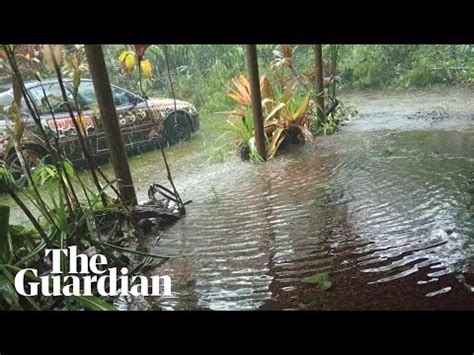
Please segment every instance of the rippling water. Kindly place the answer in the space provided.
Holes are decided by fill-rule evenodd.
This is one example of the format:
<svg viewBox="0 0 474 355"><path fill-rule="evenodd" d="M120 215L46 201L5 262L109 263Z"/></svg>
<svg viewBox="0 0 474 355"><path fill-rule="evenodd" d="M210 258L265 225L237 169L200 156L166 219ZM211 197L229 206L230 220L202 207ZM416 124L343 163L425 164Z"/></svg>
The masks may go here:
<svg viewBox="0 0 474 355"><path fill-rule="evenodd" d="M388 118L383 115L363 115L347 124L338 135L320 138L316 150L300 146L261 167L236 161L204 168L178 180L183 197L194 201L187 210L187 216L162 234L156 248L162 253L179 256L154 273L171 274L176 298L160 300L159 305L166 309L258 309L278 299L276 308L290 308L291 300L298 299L302 277L325 271L332 275L350 273L356 275L371 274L370 284L387 283L413 275L419 287L430 283L428 297L450 292L451 288L438 280L445 274L464 276L474 272L473 182L474 178L474 116L436 120L428 118L414 120L402 115Z"/></svg>
<svg viewBox="0 0 474 355"><path fill-rule="evenodd" d="M185 217L159 235L159 241L154 247L158 253L176 256L167 263L149 274L171 275L175 298L149 300L152 307L167 309L363 309L376 302L375 308L450 308L458 304L465 308L474 309L474 215L474 117L473 113L447 114L423 110L434 105L424 103L421 95L417 102L382 98L374 104L366 105L362 114L347 123L336 135L317 138L317 149L298 146L264 165L257 166L234 159L221 164L208 165L201 147L202 137L168 150L175 182L183 198L192 200ZM131 158L139 199L145 199L147 188L151 183L167 181L159 151L144 156ZM323 293L313 285L303 285L302 277L326 271L333 279L333 287ZM464 99L450 100L460 107L469 101Z"/></svg>

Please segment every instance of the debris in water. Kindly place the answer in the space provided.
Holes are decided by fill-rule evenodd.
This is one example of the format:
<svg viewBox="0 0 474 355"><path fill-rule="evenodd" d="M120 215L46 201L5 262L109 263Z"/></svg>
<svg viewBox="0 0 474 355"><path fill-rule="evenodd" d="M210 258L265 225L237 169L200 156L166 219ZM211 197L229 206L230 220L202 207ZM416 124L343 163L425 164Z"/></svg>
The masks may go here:
<svg viewBox="0 0 474 355"><path fill-rule="evenodd" d="M445 287L445 288L426 294L426 297L431 297L435 296L449 292L452 288L450 287Z"/></svg>

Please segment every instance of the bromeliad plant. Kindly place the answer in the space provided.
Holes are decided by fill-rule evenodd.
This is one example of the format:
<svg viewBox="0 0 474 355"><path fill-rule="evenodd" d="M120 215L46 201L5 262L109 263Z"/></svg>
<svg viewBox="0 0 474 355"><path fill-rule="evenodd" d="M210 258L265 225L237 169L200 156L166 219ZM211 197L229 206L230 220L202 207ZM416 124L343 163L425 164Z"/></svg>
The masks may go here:
<svg viewBox="0 0 474 355"><path fill-rule="evenodd" d="M308 113L310 98L309 94L301 98L295 94L295 89L300 80L295 79L288 83L282 92L274 89L266 76L262 76L260 83L260 88L262 96L262 108L264 119L264 127L266 139L267 159L273 158L285 141L295 143L306 140L314 144L314 138L309 129L310 121ZM242 159L249 158L259 161L254 142L254 132L250 92L250 84L245 76L241 75L232 81L236 89L230 89L229 96L240 105L236 109L226 113L230 116L228 120L228 129L237 135L237 145Z"/></svg>

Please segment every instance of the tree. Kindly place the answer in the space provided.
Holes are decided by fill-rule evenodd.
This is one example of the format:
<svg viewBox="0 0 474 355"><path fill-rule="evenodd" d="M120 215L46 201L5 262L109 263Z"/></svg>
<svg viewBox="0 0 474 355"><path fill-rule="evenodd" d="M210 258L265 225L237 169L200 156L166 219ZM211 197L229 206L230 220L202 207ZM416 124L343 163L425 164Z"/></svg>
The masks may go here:
<svg viewBox="0 0 474 355"><path fill-rule="evenodd" d="M136 205L137 201L136 195L132 179L127 157L122 138L109 79L106 68L102 47L101 45L85 45L86 54L95 91L97 98L105 133L113 167L118 184L122 201L130 205Z"/></svg>
<svg viewBox="0 0 474 355"><path fill-rule="evenodd" d="M250 91L252 104L254 127L255 144L257 152L264 161L266 158L265 137L263 120L260 87L260 80L259 76L257 54L256 45L246 45L246 54L250 85Z"/></svg>
<svg viewBox="0 0 474 355"><path fill-rule="evenodd" d="M324 86L323 66L322 51L322 45L317 43L314 47L315 63L315 84L317 108L317 112L320 122L324 122L325 118Z"/></svg>

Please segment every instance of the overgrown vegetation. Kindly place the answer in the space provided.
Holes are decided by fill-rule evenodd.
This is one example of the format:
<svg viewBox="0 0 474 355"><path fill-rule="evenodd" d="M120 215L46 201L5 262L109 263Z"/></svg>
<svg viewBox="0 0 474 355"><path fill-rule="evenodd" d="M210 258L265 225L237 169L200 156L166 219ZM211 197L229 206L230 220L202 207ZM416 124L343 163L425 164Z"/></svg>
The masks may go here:
<svg viewBox="0 0 474 355"><path fill-rule="evenodd" d="M131 209L123 203L114 182L106 177L90 155L83 139L82 108L76 97L82 78L89 73L83 46L2 45L0 52L0 82L13 83L14 93L13 103L8 107L0 107L0 114L10 117L7 125L10 138L4 152L15 151L24 177L24 189L21 193L11 170L7 169L6 155L0 158L0 183L28 218L31 227L9 225L9 207L0 205L0 309L112 309L111 305L98 298L72 298L18 297L12 284L15 274L24 267L33 266L46 273L48 264L41 254L45 248L62 248L76 244L80 250L104 254L118 267L131 263L123 254L138 256L137 264L150 257L163 262L166 258L138 250L136 231L131 222ZM333 134L345 118L357 114L355 109L336 97L336 90L367 88L381 88L396 89L437 85L472 84L474 75L474 45L443 45L435 46L413 45L323 45L326 114L323 119L317 117L316 112L314 81L315 75L312 46L262 45L259 49L262 101L268 158L272 159L283 145L305 141L314 142L314 136ZM255 149L251 101L243 48L237 45L151 46L105 45L106 59L112 83L129 89L145 97L154 96L176 97L194 103L203 115L213 114L211 127L217 129L224 127L236 137L241 158L261 161ZM53 118L55 105L65 105L78 135L81 150L87 163L87 182L76 172L52 130L46 130L41 123L39 110L25 88L25 81L31 79L42 80L55 76L62 87L62 77L73 78L73 95L69 97L63 87L60 98L44 94L41 110L48 110ZM31 164L35 158L22 143L24 137L44 148L46 155L32 171ZM220 162L228 158L227 141L211 149L209 161ZM35 124L35 130L25 128L20 107L22 100ZM318 275L305 281L319 284L322 289L328 289L332 282L325 276ZM382 151L382 156L391 156L393 151Z"/></svg>
<svg viewBox="0 0 474 355"><path fill-rule="evenodd" d="M266 158L271 159L276 155L280 148L290 143L296 144L308 141L314 145L315 141L313 134L333 134L340 125L343 117L347 110L337 113L339 101L336 97L337 69L337 46L331 46L332 59L330 63L325 61L321 75L322 89L321 95L326 99L320 105L325 107L318 108L315 83L316 71L303 72L295 55L296 47L289 45L279 45L273 51L273 59L270 66L270 70L262 69L273 78L273 84L265 74L261 77L260 86L266 143ZM243 159L249 158L260 163L261 159L256 150L252 113L252 106L249 83L245 76L241 75L231 80L234 86L227 95L240 105L233 110L226 113L230 116L235 118L227 121L231 131L236 132L238 152Z"/></svg>
<svg viewBox="0 0 474 355"><path fill-rule="evenodd" d="M77 99L77 94L83 75L87 73L84 51L80 46L68 51L61 46L24 46L2 45L2 73L13 82L13 100L10 106L2 107L10 140L4 150L6 154L13 148L18 157L26 180L24 188L21 194L14 178L4 161L0 159L0 184L18 205L32 224L33 229L9 225L9 207L0 206L0 309L114 309L112 305L95 296L73 297L19 297L14 288L13 281L16 273L26 267L33 267L48 274L48 259L42 256L44 249L64 249L71 245L77 246L79 252L105 255L118 268L135 262L142 265L147 258L155 258L162 262L167 258L137 250L142 246L137 245L137 232L132 209L122 201L119 193L112 182L104 175L91 156L85 143L81 117L83 109ZM42 102L53 118L55 105L66 105L71 119L75 126L81 150L88 164L88 172L92 185L85 183L76 172L59 143L58 131L45 129L41 122L39 111L25 86L24 77L33 77L41 81L42 74L54 72L62 91L62 97L53 97L44 91ZM28 149L23 144L24 137L45 149L46 155L35 169L31 169ZM64 73L68 73L74 79L72 97L67 96L62 79ZM33 128L27 127L23 121L21 106L26 107L35 124ZM63 270L67 270L68 260L63 257ZM37 276L27 272L29 279L37 280ZM129 259L125 254L138 256L138 260ZM149 78L146 65L141 67ZM25 199L35 208L28 208ZM138 267L134 272L140 272Z"/></svg>
<svg viewBox="0 0 474 355"><path fill-rule="evenodd" d="M273 158L282 144L286 140L292 140L307 139L313 143L314 138L309 129L310 118L307 112L309 106L310 94L308 94L302 98L295 95L294 91L298 81L297 79L287 85L283 91L277 88L273 88L268 78L262 76L260 84L262 95L262 104L264 120L264 128L267 141L266 147L267 151L266 154L268 159ZM240 154L243 159L251 158L255 161L261 161L256 149L250 95L250 85L246 77L242 75L237 79L232 80L236 88L229 95L240 105L237 109L228 113L231 116L236 116L234 120L228 119L229 128L236 133L238 139L237 143Z"/></svg>
<svg viewBox="0 0 474 355"><path fill-rule="evenodd" d="M438 85L472 84L474 76L474 45L350 45L348 46L340 46L341 87L361 89L362 88L378 88L399 89L415 87L422 87Z"/></svg>
<svg viewBox="0 0 474 355"><path fill-rule="evenodd" d="M338 45L337 63L338 89L401 89L411 87L423 87L437 85L471 84L474 77L474 45ZM234 45L168 45L172 78L177 97L193 102L202 113L211 113L230 110L234 103L221 93L232 79L246 72L245 55L242 46ZM153 45L147 51L147 55L156 73L150 81L146 83L146 92L155 95L170 96L170 89L167 81L165 59L163 47ZM292 68L278 77L273 69L277 66L285 63L285 54L281 55L274 53L280 50L274 45L258 45L261 75L267 76L271 82L282 81L291 76ZM119 73L120 64L118 58L124 50L131 50L130 46L113 45L105 47L111 80L118 85L134 89L133 85L124 73ZM314 58L311 45L300 45L292 47L292 57L296 58L292 67L298 74L310 78L314 75ZM331 62L333 55L331 45L323 45L323 57L326 62Z"/></svg>

